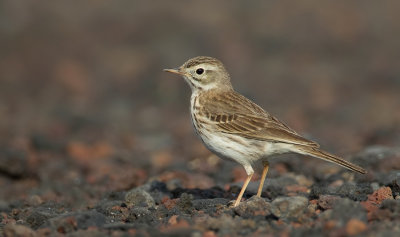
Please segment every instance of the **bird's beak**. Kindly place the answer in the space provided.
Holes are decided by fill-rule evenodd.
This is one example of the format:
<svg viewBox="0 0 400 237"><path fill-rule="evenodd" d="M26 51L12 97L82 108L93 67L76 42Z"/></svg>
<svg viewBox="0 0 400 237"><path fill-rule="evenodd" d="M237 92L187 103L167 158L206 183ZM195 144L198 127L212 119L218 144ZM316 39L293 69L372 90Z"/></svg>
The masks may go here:
<svg viewBox="0 0 400 237"><path fill-rule="evenodd" d="M164 69L163 71L172 73L180 75L184 75L185 74L178 69L180 68L175 68L177 69Z"/></svg>

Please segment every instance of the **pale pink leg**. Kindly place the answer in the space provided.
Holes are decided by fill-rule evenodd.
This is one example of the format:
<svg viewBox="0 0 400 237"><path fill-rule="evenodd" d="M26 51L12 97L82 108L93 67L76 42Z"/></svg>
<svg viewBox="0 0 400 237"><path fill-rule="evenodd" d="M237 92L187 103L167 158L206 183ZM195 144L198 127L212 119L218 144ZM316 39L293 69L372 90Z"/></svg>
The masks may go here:
<svg viewBox="0 0 400 237"><path fill-rule="evenodd" d="M257 196L260 197L261 197L261 195L265 179L268 172L269 167L269 163L265 161L264 166L261 179L260 178L260 183L258 189Z"/></svg>
<svg viewBox="0 0 400 237"><path fill-rule="evenodd" d="M254 174L250 174L246 179L243 185L238 197L237 198L234 204L234 207L238 206L246 189L253 175Z"/></svg>

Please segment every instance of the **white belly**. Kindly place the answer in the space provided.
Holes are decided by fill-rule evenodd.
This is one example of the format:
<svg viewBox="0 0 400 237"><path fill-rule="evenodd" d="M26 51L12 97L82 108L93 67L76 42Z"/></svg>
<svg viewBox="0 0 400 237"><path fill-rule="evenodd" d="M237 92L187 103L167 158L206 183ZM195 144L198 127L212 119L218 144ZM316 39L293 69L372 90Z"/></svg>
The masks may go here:
<svg viewBox="0 0 400 237"><path fill-rule="evenodd" d="M205 146L213 152L220 156L221 158L233 160L241 164L246 163L254 163L260 160L267 160L269 156L290 152L292 145L283 143L274 143L265 141L251 140L236 135L216 133L212 133L207 131L199 135Z"/></svg>

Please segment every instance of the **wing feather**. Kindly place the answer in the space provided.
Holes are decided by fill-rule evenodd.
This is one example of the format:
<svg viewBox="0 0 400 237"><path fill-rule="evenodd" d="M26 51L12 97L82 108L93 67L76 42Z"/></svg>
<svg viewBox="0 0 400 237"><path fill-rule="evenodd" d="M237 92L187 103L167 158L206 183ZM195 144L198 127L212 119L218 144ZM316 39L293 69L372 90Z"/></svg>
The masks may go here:
<svg viewBox="0 0 400 237"><path fill-rule="evenodd" d="M280 142L292 144L302 145L310 147L320 147L317 143L304 138L276 118L269 114L253 102L236 92L232 91L233 92L216 93L209 93L199 98L202 105L200 111L209 121L215 131L232 134L237 134L250 139L262 140L274 142Z"/></svg>

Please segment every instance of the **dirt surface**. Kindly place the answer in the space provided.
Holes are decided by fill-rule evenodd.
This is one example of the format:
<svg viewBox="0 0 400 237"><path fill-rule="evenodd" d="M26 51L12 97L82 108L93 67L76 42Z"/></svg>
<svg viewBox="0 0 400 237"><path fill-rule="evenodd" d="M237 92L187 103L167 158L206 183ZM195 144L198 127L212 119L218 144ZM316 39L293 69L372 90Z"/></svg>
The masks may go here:
<svg viewBox="0 0 400 237"><path fill-rule="evenodd" d="M59 3L53 1L27 2L3 1L0 11L0 236L198 236L400 236L400 29L399 1L361 2L333 1L254 1L250 4L242 1L153 2L131 1L87 1L78 6L70 1ZM190 90L183 80L164 73L163 68L177 67L187 59L199 55L213 56L222 60L231 74L234 87L305 136L320 143L324 149L342 156L366 169L367 175L359 175L332 164L308 157L290 154L273 160L261 198L255 197L260 174L255 175L238 207L233 208L231 204L239 192L246 175L242 167L219 159L204 148L192 129L188 110Z"/></svg>
<svg viewBox="0 0 400 237"><path fill-rule="evenodd" d="M330 236L350 236L367 234L373 236L396 236L400 234L398 227L400 223L400 149L392 149L381 147L371 147L350 158L370 171L367 175L358 175L334 166L326 166L316 169L312 163L299 165L303 158L293 157L275 165L268 176L261 198L255 197L257 182L252 182L245 194L245 200L237 207L232 207L232 203L239 191L244 174L239 168L233 168L227 163L217 162L211 157L208 162L200 162L191 169L186 168L172 169L151 177L144 171L136 170L126 162L120 170L130 170L131 173L117 172L113 160L98 160L77 171L79 166L70 161L60 159L56 161L49 156L40 169L35 171L29 168L22 175L12 168L2 167L2 190L7 190L7 195L0 204L2 231L5 236L50 236L62 233L71 236L120 236L125 234L151 236L192 236L273 235L289 234L293 236L319 236L323 233ZM224 179L229 181L224 185L217 185L213 180L221 180L220 170L225 170ZM8 167L22 166L27 161L14 159Z"/></svg>

